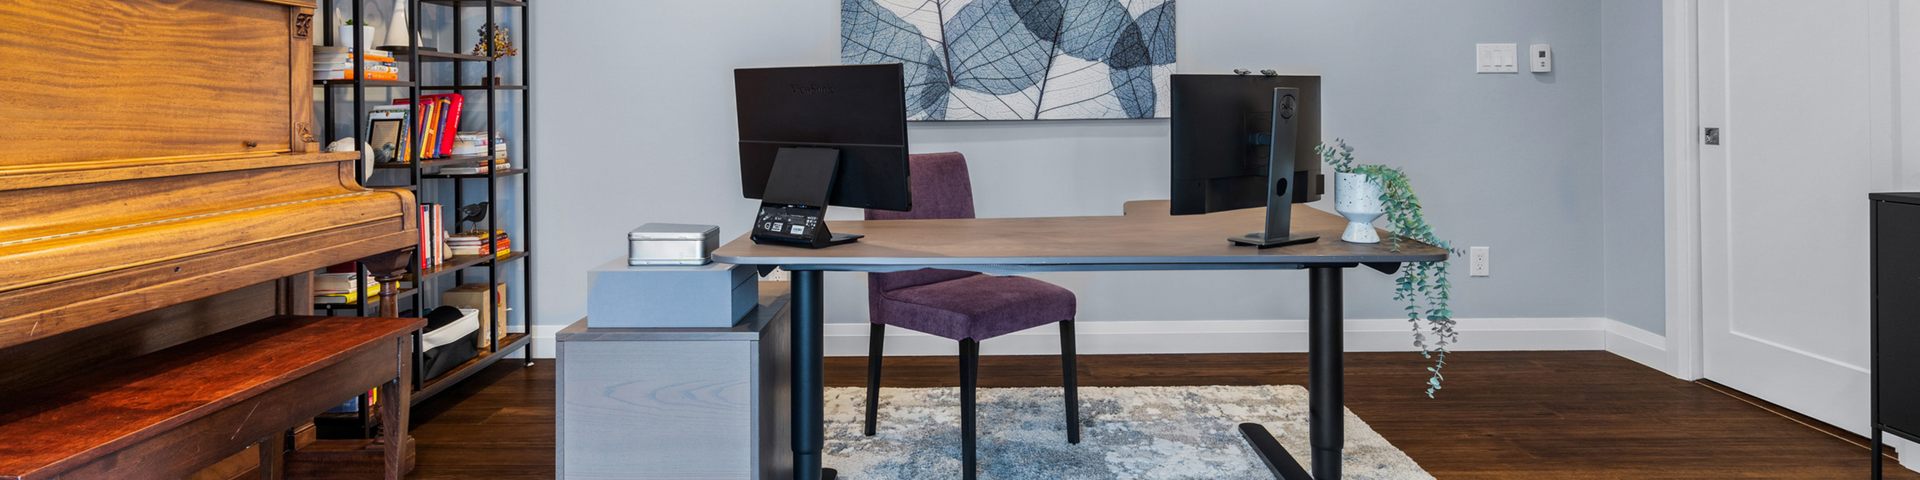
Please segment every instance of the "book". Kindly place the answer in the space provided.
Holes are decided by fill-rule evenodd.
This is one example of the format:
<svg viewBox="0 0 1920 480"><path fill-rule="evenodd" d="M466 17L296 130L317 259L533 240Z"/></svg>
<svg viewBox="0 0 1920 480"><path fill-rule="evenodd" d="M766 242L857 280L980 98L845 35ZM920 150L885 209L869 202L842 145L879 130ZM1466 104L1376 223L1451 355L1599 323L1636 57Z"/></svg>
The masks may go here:
<svg viewBox="0 0 1920 480"><path fill-rule="evenodd" d="M352 291L357 284L359 276L355 273L324 273L315 275L312 288L316 291Z"/></svg>
<svg viewBox="0 0 1920 480"><path fill-rule="evenodd" d="M356 78L355 72L351 70L330 70L326 71L315 71L314 80L351 80ZM398 81L398 76L394 73L369 72L365 77L366 80L387 81Z"/></svg>
<svg viewBox="0 0 1920 480"><path fill-rule="evenodd" d="M356 70L354 64L350 63L343 63L316 64L313 69L316 75L321 74L329 74L335 72L351 72ZM397 75L398 71L397 67L387 64L371 63L365 66L364 70L368 72L385 74L390 73Z"/></svg>
<svg viewBox="0 0 1920 480"><path fill-rule="evenodd" d="M312 57L312 61L317 64L323 63L342 62L352 62L357 59L354 54L349 52L341 52L339 53L317 53ZM366 55L365 59L369 64L378 62L381 63L393 64L398 63L395 57L376 54Z"/></svg>
<svg viewBox="0 0 1920 480"><path fill-rule="evenodd" d="M420 119L419 145L416 158L433 158L437 156L437 137L440 119L440 112L433 101L423 99L419 104Z"/></svg>
<svg viewBox="0 0 1920 480"><path fill-rule="evenodd" d="M427 205L418 205L416 209L417 237L417 244L416 255L420 267L424 269L432 266L428 240L429 225L427 217Z"/></svg>

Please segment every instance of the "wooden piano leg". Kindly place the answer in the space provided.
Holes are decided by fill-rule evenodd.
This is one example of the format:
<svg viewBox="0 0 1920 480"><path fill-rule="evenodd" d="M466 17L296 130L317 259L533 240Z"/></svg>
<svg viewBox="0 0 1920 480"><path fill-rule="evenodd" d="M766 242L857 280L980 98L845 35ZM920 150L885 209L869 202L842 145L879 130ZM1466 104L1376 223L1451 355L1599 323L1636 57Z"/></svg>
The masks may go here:
<svg viewBox="0 0 1920 480"><path fill-rule="evenodd" d="M399 353L396 366L398 376L381 387L379 404L382 421L382 432L381 439L384 443L384 467L386 480L403 480L406 473L405 460L411 398L411 338L404 337L397 340Z"/></svg>
<svg viewBox="0 0 1920 480"><path fill-rule="evenodd" d="M277 431L258 444L259 461L257 469L261 480L281 480L284 476L284 460L286 437L286 431Z"/></svg>

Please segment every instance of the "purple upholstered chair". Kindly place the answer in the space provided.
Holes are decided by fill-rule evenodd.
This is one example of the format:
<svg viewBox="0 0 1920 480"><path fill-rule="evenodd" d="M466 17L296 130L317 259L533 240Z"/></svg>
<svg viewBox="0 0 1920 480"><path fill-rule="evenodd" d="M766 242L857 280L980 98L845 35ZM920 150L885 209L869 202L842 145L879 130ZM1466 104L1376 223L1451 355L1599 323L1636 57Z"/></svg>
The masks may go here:
<svg viewBox="0 0 1920 480"><path fill-rule="evenodd" d="M965 479L975 479L975 397L979 341L1051 323L1060 324L1068 442L1077 444L1080 439L1073 325L1076 309L1075 295L1064 288L1030 278L941 269L923 269L911 271L869 274L869 297L871 326L865 435L874 436L885 326L891 325L960 341L962 450ZM964 157L959 153L911 155L910 160L913 211L907 212L866 210L868 220L975 218L970 181Z"/></svg>

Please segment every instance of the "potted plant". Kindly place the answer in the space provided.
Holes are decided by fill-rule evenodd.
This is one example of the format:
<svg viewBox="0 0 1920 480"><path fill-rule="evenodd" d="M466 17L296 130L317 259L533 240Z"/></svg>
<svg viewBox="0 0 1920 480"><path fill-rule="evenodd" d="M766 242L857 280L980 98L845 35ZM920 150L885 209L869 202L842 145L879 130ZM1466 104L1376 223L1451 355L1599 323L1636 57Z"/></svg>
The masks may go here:
<svg viewBox="0 0 1920 480"><path fill-rule="evenodd" d="M337 44L351 47L356 55L368 52L367 46L371 43L370 39L373 34L373 27L361 24L357 24L351 19L344 19L338 30Z"/></svg>
<svg viewBox="0 0 1920 480"><path fill-rule="evenodd" d="M1351 221L1341 240L1358 243L1377 243L1381 241L1372 227L1372 221L1383 215L1388 219L1390 247L1397 252L1402 239L1422 242L1452 251L1449 242L1439 239L1424 218L1419 200L1407 176L1401 169L1371 164L1356 164L1352 153L1355 149L1336 138L1334 146L1322 145L1315 147L1323 160L1336 170L1336 209ZM1414 343L1427 358L1434 359L1436 364L1428 369L1431 373L1426 392L1431 397L1440 389L1448 346L1457 342L1457 335L1449 307L1450 287L1447 261L1406 263L1398 272L1394 299L1405 303L1406 316L1413 325Z"/></svg>

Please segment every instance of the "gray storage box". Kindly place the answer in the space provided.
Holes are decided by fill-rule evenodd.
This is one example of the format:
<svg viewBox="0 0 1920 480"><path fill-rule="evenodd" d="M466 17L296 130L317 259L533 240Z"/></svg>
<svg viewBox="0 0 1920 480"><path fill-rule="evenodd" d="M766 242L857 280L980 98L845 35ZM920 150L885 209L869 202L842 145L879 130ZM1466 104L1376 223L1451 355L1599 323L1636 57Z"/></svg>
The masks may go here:
<svg viewBox="0 0 1920 480"><path fill-rule="evenodd" d="M754 267L720 263L692 266L630 266L618 258L589 272L588 322L589 328L637 328L732 327L755 307L759 277Z"/></svg>
<svg viewBox="0 0 1920 480"><path fill-rule="evenodd" d="M629 254L628 265L702 265L709 262L711 252L719 247L719 230L717 226L684 224L648 223L629 232Z"/></svg>

